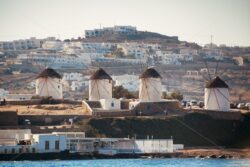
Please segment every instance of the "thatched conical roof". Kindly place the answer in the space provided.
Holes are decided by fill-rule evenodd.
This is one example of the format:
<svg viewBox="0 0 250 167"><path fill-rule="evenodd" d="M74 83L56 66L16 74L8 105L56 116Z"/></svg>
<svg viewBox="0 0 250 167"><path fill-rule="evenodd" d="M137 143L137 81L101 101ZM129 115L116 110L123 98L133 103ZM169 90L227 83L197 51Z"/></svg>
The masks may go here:
<svg viewBox="0 0 250 167"><path fill-rule="evenodd" d="M109 75L101 68L99 68L90 78L90 80L99 80L106 79L111 80L113 79L109 76L111 75Z"/></svg>
<svg viewBox="0 0 250 167"><path fill-rule="evenodd" d="M57 78L61 79L62 78L60 74L55 71L55 70L51 68L47 68L41 72L36 78Z"/></svg>
<svg viewBox="0 0 250 167"><path fill-rule="evenodd" d="M206 84L206 88L229 88L229 86L224 82L226 81L223 81L220 77L216 76L215 78Z"/></svg>
<svg viewBox="0 0 250 167"><path fill-rule="evenodd" d="M162 78L160 74L153 68L149 68L147 69L141 74L139 78Z"/></svg>

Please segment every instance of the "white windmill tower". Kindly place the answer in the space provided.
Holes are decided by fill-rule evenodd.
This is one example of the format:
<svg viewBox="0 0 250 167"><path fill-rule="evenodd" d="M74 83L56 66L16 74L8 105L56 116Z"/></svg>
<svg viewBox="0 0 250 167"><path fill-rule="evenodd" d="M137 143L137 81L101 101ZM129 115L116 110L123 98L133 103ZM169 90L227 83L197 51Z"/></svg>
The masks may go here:
<svg viewBox="0 0 250 167"><path fill-rule="evenodd" d="M160 75L154 68L150 67L151 68L146 69L139 78L140 78L139 95L139 100L141 101L148 102L152 102L161 101L162 91L162 85L161 81L162 77Z"/></svg>
<svg viewBox="0 0 250 167"><path fill-rule="evenodd" d="M62 78L54 69L50 68L47 68L41 72L36 78L36 94L42 97L48 97L50 96L55 99L62 99L63 97L63 87L61 79Z"/></svg>
<svg viewBox="0 0 250 167"><path fill-rule="evenodd" d="M89 84L89 100L92 101L98 101L101 99L112 99L112 92L113 82L111 77L101 68L100 68L90 77Z"/></svg>
<svg viewBox="0 0 250 167"><path fill-rule="evenodd" d="M230 110L229 91L229 87L220 77L216 76L215 78L207 83L205 88L204 99L205 106L204 108L208 110L228 111Z"/></svg>

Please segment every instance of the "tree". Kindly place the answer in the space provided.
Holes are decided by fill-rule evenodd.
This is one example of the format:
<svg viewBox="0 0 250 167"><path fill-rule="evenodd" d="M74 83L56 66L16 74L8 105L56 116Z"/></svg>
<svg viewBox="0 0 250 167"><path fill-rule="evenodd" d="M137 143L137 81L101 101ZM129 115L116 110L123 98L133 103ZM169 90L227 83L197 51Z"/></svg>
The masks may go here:
<svg viewBox="0 0 250 167"><path fill-rule="evenodd" d="M135 96L122 86L115 86L114 89L113 94L114 92L114 98L127 98L128 99L135 98Z"/></svg>
<svg viewBox="0 0 250 167"><path fill-rule="evenodd" d="M176 92L172 92L169 96L166 92L163 92L162 97L164 99L176 99L180 101L183 100L183 95L178 91L174 91Z"/></svg>
<svg viewBox="0 0 250 167"><path fill-rule="evenodd" d="M70 42L70 39L65 39L64 42Z"/></svg>
<svg viewBox="0 0 250 167"><path fill-rule="evenodd" d="M122 49L123 48L117 48L113 53L115 56L116 54L116 57L120 58L125 57L125 55Z"/></svg>
<svg viewBox="0 0 250 167"><path fill-rule="evenodd" d="M183 95L178 91L173 92L171 93L171 97L174 99L176 99L180 101L183 100Z"/></svg>

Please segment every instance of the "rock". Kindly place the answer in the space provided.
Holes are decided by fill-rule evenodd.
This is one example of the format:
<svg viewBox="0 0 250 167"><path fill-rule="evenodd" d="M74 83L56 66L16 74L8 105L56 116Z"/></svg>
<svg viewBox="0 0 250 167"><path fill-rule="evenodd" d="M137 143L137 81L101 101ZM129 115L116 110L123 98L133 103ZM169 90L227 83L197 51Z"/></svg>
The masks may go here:
<svg viewBox="0 0 250 167"><path fill-rule="evenodd" d="M226 155L222 155L217 158L221 159L225 159L229 157Z"/></svg>
<svg viewBox="0 0 250 167"><path fill-rule="evenodd" d="M210 158L217 158L217 156L215 155L211 155Z"/></svg>

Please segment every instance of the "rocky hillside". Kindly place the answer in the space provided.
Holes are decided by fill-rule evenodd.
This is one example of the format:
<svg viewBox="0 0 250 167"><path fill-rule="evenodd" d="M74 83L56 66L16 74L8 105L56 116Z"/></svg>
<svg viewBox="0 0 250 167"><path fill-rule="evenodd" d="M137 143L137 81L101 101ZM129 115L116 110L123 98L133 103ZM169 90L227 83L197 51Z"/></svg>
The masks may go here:
<svg viewBox="0 0 250 167"><path fill-rule="evenodd" d="M167 119L135 118L101 118L91 119L81 123L81 127L87 134L87 136L110 137L133 137L136 135L137 138L147 138L147 136L152 136L156 139L170 138L173 137L175 143L183 143L186 147L191 146L213 146L242 147L250 147L250 141L249 143L250 135L250 114L243 116L242 120L238 121L222 120L218 119L214 119L207 115L203 114L196 114L189 114L183 117L179 117Z"/></svg>
<svg viewBox="0 0 250 167"><path fill-rule="evenodd" d="M120 34L108 34L98 37L85 38L81 39L81 41L88 42L136 42L151 43L155 43L163 45L163 47L170 44L173 45L177 45L181 43L185 43L186 46L196 48L200 48L200 46L194 43L191 43L183 41L179 41L177 36L171 36L163 35L158 33L145 31L139 31L135 34L128 35Z"/></svg>

